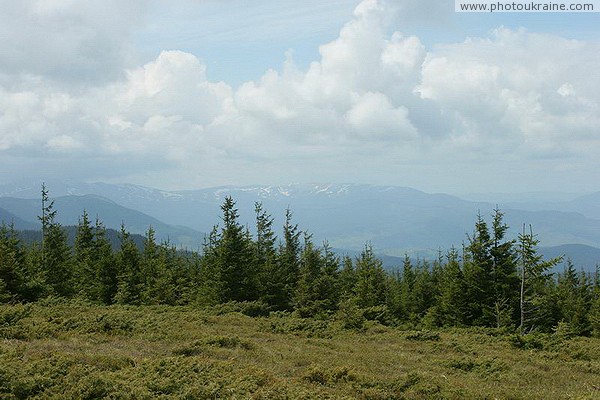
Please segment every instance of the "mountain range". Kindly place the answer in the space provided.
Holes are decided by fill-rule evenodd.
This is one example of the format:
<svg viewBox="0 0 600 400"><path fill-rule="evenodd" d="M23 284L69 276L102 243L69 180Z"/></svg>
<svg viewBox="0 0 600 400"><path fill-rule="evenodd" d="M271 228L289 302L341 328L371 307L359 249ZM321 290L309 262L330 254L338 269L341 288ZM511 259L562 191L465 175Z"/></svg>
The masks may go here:
<svg viewBox="0 0 600 400"><path fill-rule="evenodd" d="M118 229L122 221L132 233L144 233L151 224L162 239L168 238L172 241L193 248L199 248L203 234L220 222L220 206L225 196L232 196L237 203L241 221L252 231L254 224L254 205L256 201L262 202L264 208L273 215L277 227L282 227L286 208L292 209L294 222L299 224L299 228L313 234L316 242L327 240L333 247L350 251L360 251L366 242L371 242L378 253L401 258L406 252L414 257L429 258L452 246L460 247L472 231L478 212L488 221L496 203L484 201L471 201L445 194L432 194L405 187L350 184L296 184L277 186L220 187L185 191L168 191L127 184L87 183L52 181L46 183L58 211L59 221L64 224L75 224L84 207L93 218L97 214L107 227ZM575 254L585 254L585 263L600 259L600 192L561 201L526 201L510 200L497 205L505 214L505 222L510 226L509 235L515 239L521 230L531 224L544 248L569 245L580 245L565 248ZM0 185L0 208L25 222L36 223L39 212L40 183Z"/></svg>
<svg viewBox="0 0 600 400"><path fill-rule="evenodd" d="M131 234L145 234L150 226L156 231L158 240L171 242L180 246L198 249L205 235L188 227L167 224L155 218L141 212L122 206L107 198L95 195L85 195L79 196L70 195L53 198L54 208L57 212L56 221L65 226L77 225L84 210L88 213L90 219L94 225L96 217L107 227L118 231L122 223ZM10 197L0 197L0 220L8 224L13 223L16 230L33 230L40 229L40 224L38 220L41 210L40 199L25 199Z"/></svg>

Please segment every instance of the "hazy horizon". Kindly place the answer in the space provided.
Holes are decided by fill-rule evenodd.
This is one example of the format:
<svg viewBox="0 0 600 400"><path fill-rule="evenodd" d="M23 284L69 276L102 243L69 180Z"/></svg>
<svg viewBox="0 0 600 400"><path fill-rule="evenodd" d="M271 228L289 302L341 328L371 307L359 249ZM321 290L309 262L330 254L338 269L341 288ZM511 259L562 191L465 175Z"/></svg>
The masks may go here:
<svg viewBox="0 0 600 400"><path fill-rule="evenodd" d="M430 191L417 187L402 185L390 185L359 182L292 182L277 184L272 184L264 182L251 183L239 185L228 184L209 186L193 186L170 189L164 187L138 184L130 182L114 182L98 180L92 180L88 181L72 179L53 179L33 178L25 180L10 180L0 183L0 187L14 187L26 185L23 189L38 189L44 183L52 197L55 190L55 185L72 185L76 186L86 184L131 185L167 192L184 192L223 188L256 188L296 186L296 185L305 186L348 185L365 186L372 185L378 187L402 187L416 190L429 194L445 194L460 198L468 201L494 203L500 202L513 203L542 202L559 202L572 200L576 198L596 193L600 191L570 192L554 190L542 191L502 192L462 192L458 191L454 192Z"/></svg>

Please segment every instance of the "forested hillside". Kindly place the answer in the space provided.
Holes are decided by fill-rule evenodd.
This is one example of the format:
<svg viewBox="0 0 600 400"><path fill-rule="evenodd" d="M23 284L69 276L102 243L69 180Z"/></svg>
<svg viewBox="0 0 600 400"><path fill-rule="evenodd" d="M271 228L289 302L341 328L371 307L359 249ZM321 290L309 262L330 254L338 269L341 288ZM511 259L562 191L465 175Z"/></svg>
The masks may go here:
<svg viewBox="0 0 600 400"><path fill-rule="evenodd" d="M428 193L408 187L325 183L279 185L226 186L182 191L168 191L128 184L85 183L53 181L51 185L59 213L57 221L64 225L75 225L84 207L93 218L98 214L108 228L118 229L123 220L131 233L143 234L149 225L153 226L159 239L168 237L175 243L195 250L203 234L220 222L220 207L224 198L228 196L236 199L241 225L248 225L254 234L253 208L256 201L260 201L275 219L275 232L281 237L286 207L294 210L294 217L310 232L317 243L327 239L333 248L361 252L366 241L371 241L378 253L402 258L406 252L413 258L436 258L438 248L448 249L453 245L461 245L467 232L471 232L475 213L479 210L486 216L499 207L505 214L504 219L513 229L506 232L511 239L516 239L523 222L531 223L539 235L541 247L577 244L598 247L600 242L600 221L580 207L571 207L571 203L548 205L514 204L495 200L484 202L468 201L448 194ZM23 219L35 222L39 209L39 182L21 182L17 185L0 185L0 207ZM586 267L579 262L577 253L569 254L574 260L577 268ZM593 197L585 202L593 209ZM22 204L30 204L26 211Z"/></svg>
<svg viewBox="0 0 600 400"><path fill-rule="evenodd" d="M80 219L73 245L69 244L65 229L55 221L57 212L44 189L41 241L26 245L14 230L5 226L0 231L0 298L5 302L30 302L53 296L84 299L101 304L151 305L156 304L179 305L191 304L211 306L231 302L242 302L259 314L274 311L293 311L300 317L328 318L342 315L347 326L360 326L367 320L376 320L383 324L419 323L428 326L473 326L519 328L521 332L536 331L550 332L558 326L578 335L600 334L600 275L578 272L568 261L563 273L554 276L548 271L561 261L557 258L544 261L537 251L538 239L531 228L524 229L515 240L507 239L508 226L503 222L503 213L496 209L489 222L482 215L476 216L474 232L461 249L453 248L433 262L416 262L406 257L401 269L392 273L386 272L368 242L360 255L355 258L337 256L326 243L319 245L295 223L291 211L287 210L282 238L275 237L272 217L258 202L255 206L255 235L241 224L234 200L227 196L221 206L222 222L205 238L202 251L182 253L168 243L157 243L153 228L149 227L141 250L123 226L119 236L119 245L113 250L101 221L92 222L85 211Z"/></svg>

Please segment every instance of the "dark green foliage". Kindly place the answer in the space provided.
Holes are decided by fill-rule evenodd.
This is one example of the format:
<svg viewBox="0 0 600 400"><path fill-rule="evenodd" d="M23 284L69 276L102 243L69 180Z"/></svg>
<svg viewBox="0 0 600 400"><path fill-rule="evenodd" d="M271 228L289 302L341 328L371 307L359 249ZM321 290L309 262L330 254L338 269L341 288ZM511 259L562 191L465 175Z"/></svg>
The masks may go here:
<svg viewBox="0 0 600 400"><path fill-rule="evenodd" d="M254 258L255 270L257 273L257 281L260 299L266 303L276 306L280 306L284 301L282 277L280 273L277 252L275 245L276 241L276 237L272 227L273 223L273 218L262 207L262 203L255 203L256 223L256 239L254 243Z"/></svg>
<svg viewBox="0 0 600 400"><path fill-rule="evenodd" d="M280 283L276 288L275 296L276 300L274 305L279 309L290 310L293 308L293 298L295 294L296 287L299 276L301 247L300 240L301 230L300 232L297 225L292 223L292 211L286 210L285 222L283 231L284 241L279 250L278 267L275 277Z"/></svg>
<svg viewBox="0 0 600 400"><path fill-rule="evenodd" d="M575 270L571 260L567 260L564 271L558 278L558 282L555 295L558 315L555 319L558 319L567 325L569 331L576 335L590 335L592 328L588 316L592 307L593 300L592 283L590 277L582 272L578 274Z"/></svg>
<svg viewBox="0 0 600 400"><path fill-rule="evenodd" d="M600 296L597 294L595 294L595 298L592 301L592 306L589 315L590 326L592 330L593 335L600 338Z"/></svg>
<svg viewBox="0 0 600 400"><path fill-rule="evenodd" d="M382 266L382 262L375 256L371 245L369 243L365 248L361 254L357 259L355 268L356 272L356 282L354 290L354 295L358 306L363 308L386 304L388 289L387 280L387 276Z"/></svg>
<svg viewBox="0 0 600 400"><path fill-rule="evenodd" d="M479 213L475 227L475 231L471 237L469 237L469 242L465 249L465 256L463 273L465 281L465 293L468 300L466 307L466 323L474 325L479 325L492 326L494 321L494 305L495 301L494 284L494 261L491 252L493 242L489 232L487 224Z"/></svg>
<svg viewBox="0 0 600 400"><path fill-rule="evenodd" d="M110 244L106 237L106 231L99 219L96 219L94 230L93 253L93 263L95 264L96 282L95 287L96 291L93 295L93 299L105 304L110 304L114 301L118 288L118 266Z"/></svg>
<svg viewBox="0 0 600 400"><path fill-rule="evenodd" d="M52 294L60 296L69 296L74 293L73 282L73 262L71 250L67 243L67 237L65 232L59 223L55 222L56 210L53 210L53 202L48 200L48 192L43 184L42 187L42 216L39 217L42 225L41 263L38 267L45 283Z"/></svg>
<svg viewBox="0 0 600 400"><path fill-rule="evenodd" d="M84 210L72 242L66 240L65 230L54 221L56 214L45 187L42 187L42 236L31 243L24 243L11 227L0 227L0 302L53 301L58 298L75 298L92 303L138 305L211 305L213 315L235 312L254 317L265 317L275 312L293 313L297 326L308 324L301 318L313 318L336 321L335 326L360 331L383 326L404 326L413 329L429 329L441 326L482 326L508 332L521 326L520 333L539 332L552 333L557 337L572 337L580 335L598 335L600 331L600 274L592 276L576 272L569 262L557 281L546 271L559 260L544 261L537 251L537 240L532 233L520 235L518 242L506 239L507 227L499 210L495 210L490 225L478 214L474 231L460 254L455 248L432 262L413 260L406 256L401 270L391 273L386 272L369 244L355 261L346 256L340 260L326 243L320 248L293 223L291 211L286 212L282 238L279 244L272 227L274 219L256 202L256 233L254 237L240 223L234 200L227 196L222 205L222 226L216 226L206 238L202 252L184 252L167 243L156 243L154 229L150 226L142 243L138 243L122 226L118 249L114 250L107 237L107 231L97 217L94 227ZM52 331L55 325L79 326L75 319L42 322L38 329ZM106 332L119 328L118 322L104 319L102 323Z"/></svg>
<svg viewBox="0 0 600 400"><path fill-rule="evenodd" d="M342 267L338 277L339 292L340 298L344 299L345 298L352 297L354 294L354 290L356 283L356 272L351 257L345 255L342 262Z"/></svg>
<svg viewBox="0 0 600 400"><path fill-rule="evenodd" d="M315 247L307 235L301 258L301 263L296 291L294 299L294 306L299 315L303 317L313 317L319 315L323 316L333 311L337 306L338 299L337 288L337 272L339 267L337 258L330 250L327 244L325 244L324 253L319 249Z"/></svg>
<svg viewBox="0 0 600 400"><path fill-rule="evenodd" d="M24 287L23 276L25 272L23 268L25 264L25 255L24 250L14 230L13 226L7 227L1 224L0 229L0 302L8 302L22 298Z"/></svg>
<svg viewBox="0 0 600 400"><path fill-rule="evenodd" d="M218 260L217 248L218 244L218 238L217 225L211 230L210 234L205 237L203 245L203 254L199 261L200 270L198 275L199 281L199 285L196 300L197 303L203 305L214 305L220 303L221 288L222 284Z"/></svg>
<svg viewBox="0 0 600 400"><path fill-rule="evenodd" d="M518 306L518 299L517 295L519 284L517 269L515 241L505 240L506 232L508 228L503 221L503 214L497 208L494 212L491 230L482 217L478 214L474 232L465 248L464 255L464 265L462 273L465 282L464 291L466 298L462 303L467 318L462 323L497 327L515 324Z"/></svg>
<svg viewBox="0 0 600 400"><path fill-rule="evenodd" d="M338 310L336 315L336 319L341 322L342 326L346 329L350 329L359 330L363 328L365 323L366 319L364 315L364 309L360 307L357 303L356 298L345 298L340 302Z"/></svg>
<svg viewBox="0 0 600 400"><path fill-rule="evenodd" d="M44 256L43 265L46 281L53 293L59 296L69 296L73 294L73 271L71 250L67 244L66 238L66 234L59 224L53 223L47 230L44 247Z"/></svg>
<svg viewBox="0 0 600 400"><path fill-rule="evenodd" d="M176 249L171 246L167 243L157 244L155 238L155 232L151 226L147 232L143 250L141 256L141 267L143 279L141 298L142 304L165 304L174 305L179 303L179 299L189 299L189 284L183 260L177 256Z"/></svg>
<svg viewBox="0 0 600 400"><path fill-rule="evenodd" d="M256 277L254 267L252 246L249 235L238 221L238 215L235 203L231 197L227 197L221 207L223 214L223 227L218 237L215 250L216 256L215 262L219 271L220 286L219 301L241 301L256 300L258 296Z"/></svg>
<svg viewBox="0 0 600 400"><path fill-rule="evenodd" d="M414 268L411 260L406 253L403 263L402 275L399 281L399 310L398 314L405 319L409 319L413 315L417 315L417 310L414 293L415 280L416 280Z"/></svg>
<svg viewBox="0 0 600 400"><path fill-rule="evenodd" d="M84 210L83 214L79 221L75 240L74 253L75 271L74 275L76 291L82 296L93 301L97 298L98 288L97 274L94 255L94 233L87 212Z"/></svg>
<svg viewBox="0 0 600 400"><path fill-rule="evenodd" d="M520 317L520 321L519 328L521 333L532 331L536 329L549 330L553 324L553 317L556 305L551 295L554 287L554 282L548 270L560 262L560 258L545 261L541 255L537 253L537 246L539 241L532 231L530 226L530 232L526 234L525 227L518 240L521 272Z"/></svg>
<svg viewBox="0 0 600 400"><path fill-rule="evenodd" d="M230 302L224 303L213 306L212 305L209 312L213 315L222 315L230 313L237 312L250 317L268 316L270 314L270 310L268 305L261 301L248 301L240 302L232 301Z"/></svg>
<svg viewBox="0 0 600 400"><path fill-rule="evenodd" d="M423 262L415 269L415 278L412 291L413 305L412 307L413 317L421 317L425 315L430 308L436 304L437 300L439 283L437 282L438 278L428 262Z"/></svg>
<svg viewBox="0 0 600 400"><path fill-rule="evenodd" d="M129 234L123 225L121 228L121 246L116 255L116 263L118 267L117 283L117 291L115 295L114 302L121 304L141 304L143 285L144 279L142 269L141 257L136 245L131 239Z"/></svg>
<svg viewBox="0 0 600 400"><path fill-rule="evenodd" d="M437 314L437 318L439 325L446 326L459 326L464 325L468 322L465 317L468 306L468 300L465 294L465 282L457 250L453 248L449 252L447 256L447 261L441 285L441 292L438 304Z"/></svg>
<svg viewBox="0 0 600 400"><path fill-rule="evenodd" d="M492 233L492 245L490 252L493 262L493 268L492 272L494 299L493 310L494 318L493 325L497 327L508 326L513 326L517 318L519 306L518 300L515 294L519 289L519 280L517 268L517 254L514 240L506 240L505 238L508 227L503 221L503 214L499 209L495 209L493 214Z"/></svg>

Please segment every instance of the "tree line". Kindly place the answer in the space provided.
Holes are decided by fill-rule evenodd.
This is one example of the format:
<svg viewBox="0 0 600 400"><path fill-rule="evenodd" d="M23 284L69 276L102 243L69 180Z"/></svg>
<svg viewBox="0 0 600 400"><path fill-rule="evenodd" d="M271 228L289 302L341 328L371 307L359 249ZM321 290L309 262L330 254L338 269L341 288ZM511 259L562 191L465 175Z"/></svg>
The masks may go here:
<svg viewBox="0 0 600 400"><path fill-rule="evenodd" d="M43 185L40 222L42 227L41 241L25 244L13 226L0 226L0 302L30 302L51 296L85 299L100 304L152 305L157 304L210 306L232 302L249 304L264 311L291 311L302 317L324 318L341 317L349 327L370 318L384 324L420 324L426 326L478 326L516 329L523 334L532 331L550 332L558 327L576 335L600 335L600 275L577 271L568 259L563 273L554 275L549 272L561 259L544 260L537 250L538 239L531 229L523 229L516 240L507 239L508 226L503 222L503 212L495 209L489 224L481 215L477 216L473 232L460 249L453 248L433 261L414 261L406 256L401 267L393 272L386 271L368 243L357 258L336 255L327 243L320 246L293 222L291 211L287 211L281 239L275 234L272 217L259 202L255 204L256 223L254 235L241 224L234 200L227 196L222 205L222 222L207 235L200 252L181 251L167 242L158 243L152 226L147 231L142 248L135 243L125 227L121 227L118 246L114 249L107 238L107 230L99 219L92 221L85 210L80 218L74 244L68 245L66 231L56 220L56 212Z"/></svg>

